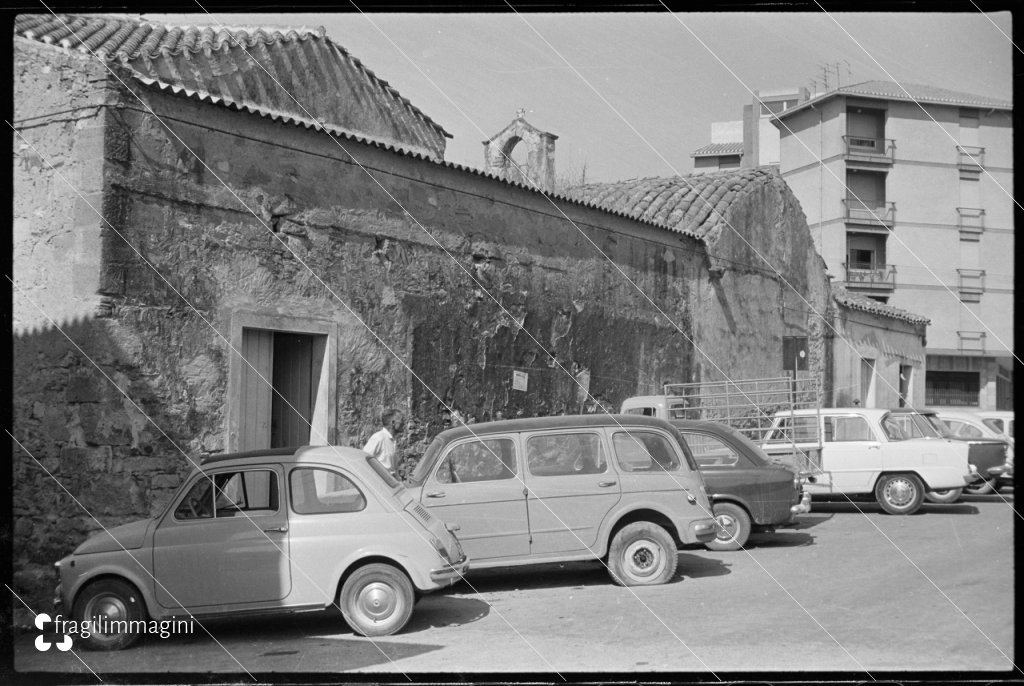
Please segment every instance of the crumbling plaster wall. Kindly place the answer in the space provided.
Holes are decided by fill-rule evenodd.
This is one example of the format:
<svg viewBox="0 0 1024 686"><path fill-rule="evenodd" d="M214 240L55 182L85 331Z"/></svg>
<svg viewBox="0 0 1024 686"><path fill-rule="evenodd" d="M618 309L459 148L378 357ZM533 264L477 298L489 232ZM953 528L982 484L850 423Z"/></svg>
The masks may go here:
<svg viewBox="0 0 1024 686"><path fill-rule="evenodd" d="M831 297L824 264L815 249L801 206L784 181L776 174L769 182L752 185L732 199L723 218L709 235L708 269L699 286L699 304L694 309L695 358L700 380L743 379L783 376L782 341L784 336L807 336L808 340L808 374L821 378L829 367L825 317L831 317Z"/></svg>
<svg viewBox="0 0 1024 686"><path fill-rule="evenodd" d="M101 180L104 219L87 248L103 256L94 277L98 309L69 328L26 331L16 338L15 428L33 457L15 447L15 583L34 603L49 604L53 563L99 526L81 506L107 526L159 512L198 454L226 450L230 321L237 311L338 322L336 444L361 446L385 406L405 408L415 420L405 448L415 454L445 422L442 400L472 418L594 411L597 400L612 408L635 389L638 379L687 380L692 350L674 326L691 327L690 290L704 259L694 240L586 208L551 204L543 197L490 179L297 127L135 86L159 121L129 92L105 112ZM48 294L57 300L75 289L59 275L67 256L54 253L46 260ZM512 390L512 370L529 373L528 390ZM615 268L598 253L595 244L617 263Z"/></svg>

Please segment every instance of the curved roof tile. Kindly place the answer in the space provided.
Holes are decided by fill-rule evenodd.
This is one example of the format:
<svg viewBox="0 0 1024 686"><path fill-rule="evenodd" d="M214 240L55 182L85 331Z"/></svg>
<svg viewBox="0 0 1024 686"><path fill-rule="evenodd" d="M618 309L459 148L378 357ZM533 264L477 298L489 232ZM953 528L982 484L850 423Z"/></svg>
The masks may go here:
<svg viewBox="0 0 1024 686"><path fill-rule="evenodd" d="M777 173L772 168L762 167L686 176L645 178L611 183L588 184L569 189L566 194L572 198L592 203L624 215L658 224L674 231L691 234L708 241L717 227L726 220L723 215L738 196L776 177Z"/></svg>
<svg viewBox="0 0 1024 686"><path fill-rule="evenodd" d="M421 150L437 159L443 159L446 138L452 136L344 49L327 37L324 29L283 29L263 27L162 26L134 16L64 15L18 15L13 28L17 36L123 64L131 69L136 78L152 80L234 102L247 109L271 108L287 111L296 117L321 119L325 124L359 132L373 138L400 140L404 147ZM318 75L316 79L304 78L310 73ZM272 92L274 101L266 102Z"/></svg>
<svg viewBox="0 0 1024 686"><path fill-rule="evenodd" d="M905 321L916 324L930 324L931 320L926 317L912 313L847 290L838 286L833 286L832 291L833 297L836 303L848 309L863 311L894 319Z"/></svg>

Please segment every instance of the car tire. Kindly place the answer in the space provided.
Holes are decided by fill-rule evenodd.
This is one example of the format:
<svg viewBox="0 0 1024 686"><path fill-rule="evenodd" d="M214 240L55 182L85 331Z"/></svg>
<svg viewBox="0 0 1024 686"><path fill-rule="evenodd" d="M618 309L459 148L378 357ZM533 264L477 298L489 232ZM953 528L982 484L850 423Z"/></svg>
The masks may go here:
<svg viewBox="0 0 1024 686"><path fill-rule="evenodd" d="M117 579L102 579L87 585L79 594L73 605L72 616L78 627L85 626L83 622L89 622L90 627L100 624L99 628L103 628L103 622L128 622L131 628L133 622L140 622L145 620L147 613L140 594L131 584ZM110 651L124 649L136 642L140 636L138 632L104 633L90 629L88 638L73 635L74 642L89 650L99 650Z"/></svg>
<svg viewBox="0 0 1024 686"><path fill-rule="evenodd" d="M349 575L341 588L339 605L345 620L356 633L368 637L390 635L402 629L411 617L415 599L413 586L405 573L390 564L372 563L358 568Z"/></svg>
<svg viewBox="0 0 1024 686"><path fill-rule="evenodd" d="M932 491L925 493L925 499L929 502L939 504L945 504L954 503L960 500L964 489L959 488L948 489Z"/></svg>
<svg viewBox="0 0 1024 686"><path fill-rule="evenodd" d="M885 474L880 477L875 488L875 499L888 514L908 515L917 511L922 504L924 491L922 482L915 474L907 473L898 473L894 474Z"/></svg>
<svg viewBox="0 0 1024 686"><path fill-rule="evenodd" d="M638 586L664 584L674 577L678 562L678 552L674 540L664 528L651 522L642 521L628 524L616 533L609 548L609 570L615 583L625 586Z"/></svg>
<svg viewBox="0 0 1024 686"><path fill-rule="evenodd" d="M997 478L993 478L991 479L980 479L963 488L964 492L971 495L986 495L996 492L996 485Z"/></svg>
<svg viewBox="0 0 1024 686"><path fill-rule="evenodd" d="M740 549L746 544L752 528L751 519L745 510L737 504L727 502L713 503L713 515L716 521L716 539L704 544L709 550L720 551L732 551Z"/></svg>

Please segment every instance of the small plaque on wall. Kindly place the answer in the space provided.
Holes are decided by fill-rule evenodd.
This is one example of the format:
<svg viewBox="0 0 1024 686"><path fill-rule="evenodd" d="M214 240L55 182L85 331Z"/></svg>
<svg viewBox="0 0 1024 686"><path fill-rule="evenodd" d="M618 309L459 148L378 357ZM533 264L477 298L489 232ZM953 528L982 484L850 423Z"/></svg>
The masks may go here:
<svg viewBox="0 0 1024 686"><path fill-rule="evenodd" d="M523 391L527 391L528 383L528 374L514 369L512 383L513 390Z"/></svg>

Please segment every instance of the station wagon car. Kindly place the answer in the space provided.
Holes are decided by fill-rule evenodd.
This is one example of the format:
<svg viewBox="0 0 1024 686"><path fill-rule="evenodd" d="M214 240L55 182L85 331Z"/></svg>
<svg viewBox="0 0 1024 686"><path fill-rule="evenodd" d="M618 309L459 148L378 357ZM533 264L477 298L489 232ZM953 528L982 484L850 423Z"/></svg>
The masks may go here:
<svg viewBox="0 0 1024 686"><path fill-rule="evenodd" d="M681 433L701 472L712 503L713 513L718 525L716 539L705 544L711 550L736 550L745 546L752 531L766 531L793 523L797 515L811 511L811 495L803 489L803 479L788 467L771 463L766 455L744 434L721 423L702 421L672 420L671 422Z"/></svg>
<svg viewBox="0 0 1024 686"><path fill-rule="evenodd" d="M903 419L897 419L889 410L853 407L797 410L777 412L761 446L768 456L796 457L813 468L806 485L813 497L832 495L872 494L884 510L891 514L910 514L920 509L925 493L961 488L977 479L977 471L968 461L968 446L953 440L930 438L910 438L899 428Z"/></svg>
<svg viewBox="0 0 1024 686"><path fill-rule="evenodd" d="M418 504L376 459L357 449L325 446L281 449L210 456L186 479L160 515L123 525L93 536L59 562L58 606L68 608L77 626L105 627L81 634L86 648L111 650L127 647L139 637L131 628L152 620L322 609L337 605L354 631L366 636L386 635L401 630L411 615L416 596L454 584L468 568L467 558L449 528Z"/></svg>
<svg viewBox="0 0 1024 686"><path fill-rule="evenodd" d="M447 430L435 436L410 479L410 491L436 516L459 527L459 536L476 569L592 559L604 559L615 583L626 585L648 585L668 582L676 573L678 545L711 542L715 537L715 522L701 476L675 428L663 420L636 416L587 415L547 417L481 423Z"/></svg>

